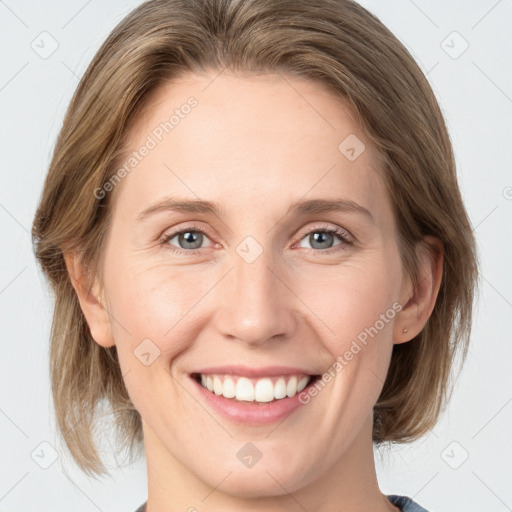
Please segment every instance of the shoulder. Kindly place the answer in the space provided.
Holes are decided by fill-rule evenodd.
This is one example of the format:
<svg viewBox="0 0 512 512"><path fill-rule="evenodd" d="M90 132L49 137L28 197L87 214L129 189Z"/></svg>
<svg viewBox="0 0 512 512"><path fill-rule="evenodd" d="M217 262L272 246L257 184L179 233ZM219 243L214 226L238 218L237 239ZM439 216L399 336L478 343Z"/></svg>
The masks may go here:
<svg viewBox="0 0 512 512"><path fill-rule="evenodd" d="M400 495L388 495L387 498L403 512L428 512L428 511L415 502L409 497Z"/></svg>
<svg viewBox="0 0 512 512"><path fill-rule="evenodd" d="M139 508L134 512L146 512L146 502L143 503L143 504L139 506Z"/></svg>

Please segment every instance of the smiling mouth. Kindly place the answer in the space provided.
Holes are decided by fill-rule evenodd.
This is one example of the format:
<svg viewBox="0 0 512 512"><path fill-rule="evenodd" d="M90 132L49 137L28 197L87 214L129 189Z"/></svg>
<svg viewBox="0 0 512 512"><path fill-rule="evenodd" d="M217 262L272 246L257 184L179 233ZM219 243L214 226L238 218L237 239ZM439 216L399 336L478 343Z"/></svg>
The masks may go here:
<svg viewBox="0 0 512 512"><path fill-rule="evenodd" d="M215 394L234 401L238 401L260 403L269 403L293 397L307 388L313 385L316 381L320 379L321 375L308 375L302 374L277 376L258 378L251 378L229 374L209 374L193 373L189 376L204 388Z"/></svg>

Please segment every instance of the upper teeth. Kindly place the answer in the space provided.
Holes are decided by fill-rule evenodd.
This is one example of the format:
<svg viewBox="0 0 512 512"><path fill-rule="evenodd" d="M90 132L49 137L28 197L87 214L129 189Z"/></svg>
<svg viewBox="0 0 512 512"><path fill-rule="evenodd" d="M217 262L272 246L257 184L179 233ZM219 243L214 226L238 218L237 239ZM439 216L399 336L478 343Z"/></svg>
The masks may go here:
<svg viewBox="0 0 512 512"><path fill-rule="evenodd" d="M293 397L307 386L312 376L299 375L254 379L231 375L207 375L201 374L201 383L204 387L218 395L222 395L226 398L234 398L241 401L269 402L275 399L281 399L287 397Z"/></svg>

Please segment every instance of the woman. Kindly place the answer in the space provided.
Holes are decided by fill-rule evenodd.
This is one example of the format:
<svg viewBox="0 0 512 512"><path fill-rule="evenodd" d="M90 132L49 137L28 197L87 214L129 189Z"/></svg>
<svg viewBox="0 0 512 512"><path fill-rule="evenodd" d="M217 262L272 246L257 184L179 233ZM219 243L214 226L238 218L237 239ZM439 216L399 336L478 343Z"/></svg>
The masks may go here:
<svg viewBox="0 0 512 512"><path fill-rule="evenodd" d="M72 99L57 142L33 228L37 256L54 289L56 301L51 339L51 380L59 428L74 459L87 474L105 474L92 431L101 404L111 407L123 446L145 448L148 476L148 500L138 511L200 510L326 510L421 511L425 509L406 496L381 494L375 474L373 444L413 441L433 427L446 401L451 367L457 354L466 355L477 271L474 239L458 186L451 144L440 109L425 76L399 41L369 12L349 0L296 1L288 0L152 0L135 9L116 27L95 56Z"/></svg>

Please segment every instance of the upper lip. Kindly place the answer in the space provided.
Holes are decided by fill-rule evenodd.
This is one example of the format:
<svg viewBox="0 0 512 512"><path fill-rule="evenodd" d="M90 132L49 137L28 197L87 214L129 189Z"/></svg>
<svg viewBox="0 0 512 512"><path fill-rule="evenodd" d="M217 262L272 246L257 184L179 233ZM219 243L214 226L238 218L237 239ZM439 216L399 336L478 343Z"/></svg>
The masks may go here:
<svg viewBox="0 0 512 512"><path fill-rule="evenodd" d="M316 375L309 371L300 368L284 366L270 366L257 368L237 365L222 365L224 366L219 366L203 368L192 373L209 374L223 375L222 374L241 376L256 378L259 377L271 377L285 375Z"/></svg>

